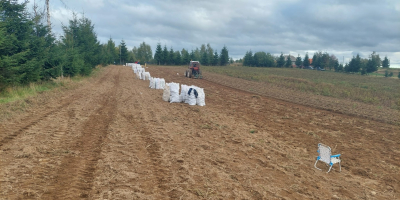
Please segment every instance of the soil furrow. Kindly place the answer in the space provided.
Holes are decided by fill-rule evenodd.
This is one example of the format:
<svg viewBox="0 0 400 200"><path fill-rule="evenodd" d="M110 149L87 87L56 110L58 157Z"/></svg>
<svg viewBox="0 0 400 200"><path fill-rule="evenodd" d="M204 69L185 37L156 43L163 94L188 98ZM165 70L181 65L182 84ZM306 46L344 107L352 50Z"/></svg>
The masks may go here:
<svg viewBox="0 0 400 200"><path fill-rule="evenodd" d="M114 78L114 86L108 93L104 94L104 98L100 101L101 107L92 115L91 115L85 124L81 137L77 138L76 143L72 146L72 150L80 153L75 156L66 156L61 163L61 167L57 172L55 176L55 181L48 192L44 194L43 198L52 199L65 199L88 198L89 199L94 179L93 175L96 169L97 162L100 158L102 144L108 133L109 126L113 119L116 109L116 96L119 84L119 72Z"/></svg>

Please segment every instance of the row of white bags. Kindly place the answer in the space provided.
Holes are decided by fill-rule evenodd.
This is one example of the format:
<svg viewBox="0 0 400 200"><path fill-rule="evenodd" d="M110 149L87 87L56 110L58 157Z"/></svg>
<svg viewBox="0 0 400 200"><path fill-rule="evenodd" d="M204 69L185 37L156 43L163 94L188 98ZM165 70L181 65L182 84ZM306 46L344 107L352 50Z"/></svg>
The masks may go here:
<svg viewBox="0 0 400 200"><path fill-rule="evenodd" d="M141 65L136 63L126 63L126 66L130 66L133 68L131 69L137 68L141 68Z"/></svg>
<svg viewBox="0 0 400 200"><path fill-rule="evenodd" d="M166 84L165 83L165 79L161 78L156 78L150 77L150 82L149 87L153 89L164 89Z"/></svg>
<svg viewBox="0 0 400 200"><path fill-rule="evenodd" d="M151 77L149 72L137 72L136 74L136 78L142 80L150 80Z"/></svg>
<svg viewBox="0 0 400 200"><path fill-rule="evenodd" d="M141 73L145 72L145 69L143 68L135 68L133 69L134 73L136 73L141 72Z"/></svg>
<svg viewBox="0 0 400 200"><path fill-rule="evenodd" d="M137 78L143 80L150 80L149 87L153 89L163 89L163 93L162 100L172 103L178 103L182 102L190 105L194 105L205 106L205 94L204 89L199 87L195 86L182 85L180 93L179 94L180 87L179 83L165 83L165 79L161 78L157 78L151 77L149 72L145 72L144 68L134 68L132 67L135 73Z"/></svg>
<svg viewBox="0 0 400 200"><path fill-rule="evenodd" d="M194 105L205 106L205 94L204 89L196 86L191 85L193 86L182 85L180 95L179 92L179 83L175 83L174 82L170 83L167 83L165 87L164 86L163 99L164 101L168 101L171 103L181 103L179 102L187 103L190 105Z"/></svg>

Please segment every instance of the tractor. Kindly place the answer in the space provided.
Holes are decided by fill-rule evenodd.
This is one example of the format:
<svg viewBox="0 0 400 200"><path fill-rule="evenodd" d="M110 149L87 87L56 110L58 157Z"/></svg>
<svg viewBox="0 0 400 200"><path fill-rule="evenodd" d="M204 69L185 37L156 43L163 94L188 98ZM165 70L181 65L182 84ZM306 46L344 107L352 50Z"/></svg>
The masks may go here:
<svg viewBox="0 0 400 200"><path fill-rule="evenodd" d="M200 69L200 62L198 61L190 61L189 67L188 68L185 72L185 77L191 78L202 79L202 73Z"/></svg>

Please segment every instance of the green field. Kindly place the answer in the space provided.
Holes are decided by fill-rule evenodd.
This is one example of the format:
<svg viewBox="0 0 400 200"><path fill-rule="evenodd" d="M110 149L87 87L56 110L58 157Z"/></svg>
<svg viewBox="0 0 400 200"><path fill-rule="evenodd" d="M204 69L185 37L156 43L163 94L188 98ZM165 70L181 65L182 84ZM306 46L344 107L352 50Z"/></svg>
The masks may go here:
<svg viewBox="0 0 400 200"><path fill-rule="evenodd" d="M355 74L338 73L331 71L321 71L292 68L260 68L236 66L220 66L216 67L208 66L202 66L203 71L226 75L253 81L263 82L277 86L313 94L328 96L343 99L349 99L361 102L400 110L400 81L397 77L397 72L393 78L388 78L378 75L363 76Z"/></svg>

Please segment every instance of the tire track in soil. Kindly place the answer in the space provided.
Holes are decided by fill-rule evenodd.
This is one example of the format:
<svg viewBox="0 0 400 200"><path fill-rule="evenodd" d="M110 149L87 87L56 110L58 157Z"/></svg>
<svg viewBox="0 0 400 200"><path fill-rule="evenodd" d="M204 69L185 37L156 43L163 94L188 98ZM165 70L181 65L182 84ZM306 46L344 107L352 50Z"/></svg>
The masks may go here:
<svg viewBox="0 0 400 200"><path fill-rule="evenodd" d="M19 135L33 126L37 124L44 119L49 116L58 112L60 112L63 107L66 107L75 101L83 97L80 97L76 99L67 100L67 102L56 108L51 110L52 111L47 112L41 116L32 120L31 120L21 128L19 129L15 132L11 134L4 137L0 142L0 147L1 147L14 139Z"/></svg>
<svg viewBox="0 0 400 200"><path fill-rule="evenodd" d="M87 92L88 88L86 88L78 94L73 95L65 100L64 101L60 106L56 107L45 113L40 116L33 119L28 118L21 121L28 121L19 127L22 127L20 128L16 131L6 136L2 139L0 141L0 148L11 141L30 128L46 118L47 117L53 114L60 112L63 108L68 106L74 102L79 100L83 98ZM96 84L100 84L104 82L108 76L111 70L105 74Z"/></svg>
<svg viewBox="0 0 400 200"><path fill-rule="evenodd" d="M156 124L160 124L158 120L153 107L147 103L142 105L141 102L146 102L146 98L140 95L141 100L136 99L133 105L136 111L139 113L138 116L142 116L144 117L133 118L134 124L138 125L139 133L140 137L145 144L145 149L148 154L148 158L151 162L150 163L151 170L156 179L158 191L151 191L155 194L158 193L164 198L168 197L171 199L178 199L179 197L175 190L170 187L171 180L172 174L168 167L163 163L161 151L162 151L161 144L152 134L148 128L147 123ZM128 118L125 119L129 120Z"/></svg>
<svg viewBox="0 0 400 200"><path fill-rule="evenodd" d="M100 108L93 114L89 118L85 124L83 131L82 136L78 137L76 142L72 147L73 151L80 152L77 156L66 156L61 162L61 167L56 173L55 178L55 182L51 184L50 189L43 196L44 199L66 199L89 198L92 188L97 161L100 159L101 148L104 140L107 136L109 127L113 119L117 104L116 96L119 85L119 77L120 69L114 79L114 86L104 96L100 103ZM100 83L105 81L104 76L100 81Z"/></svg>

